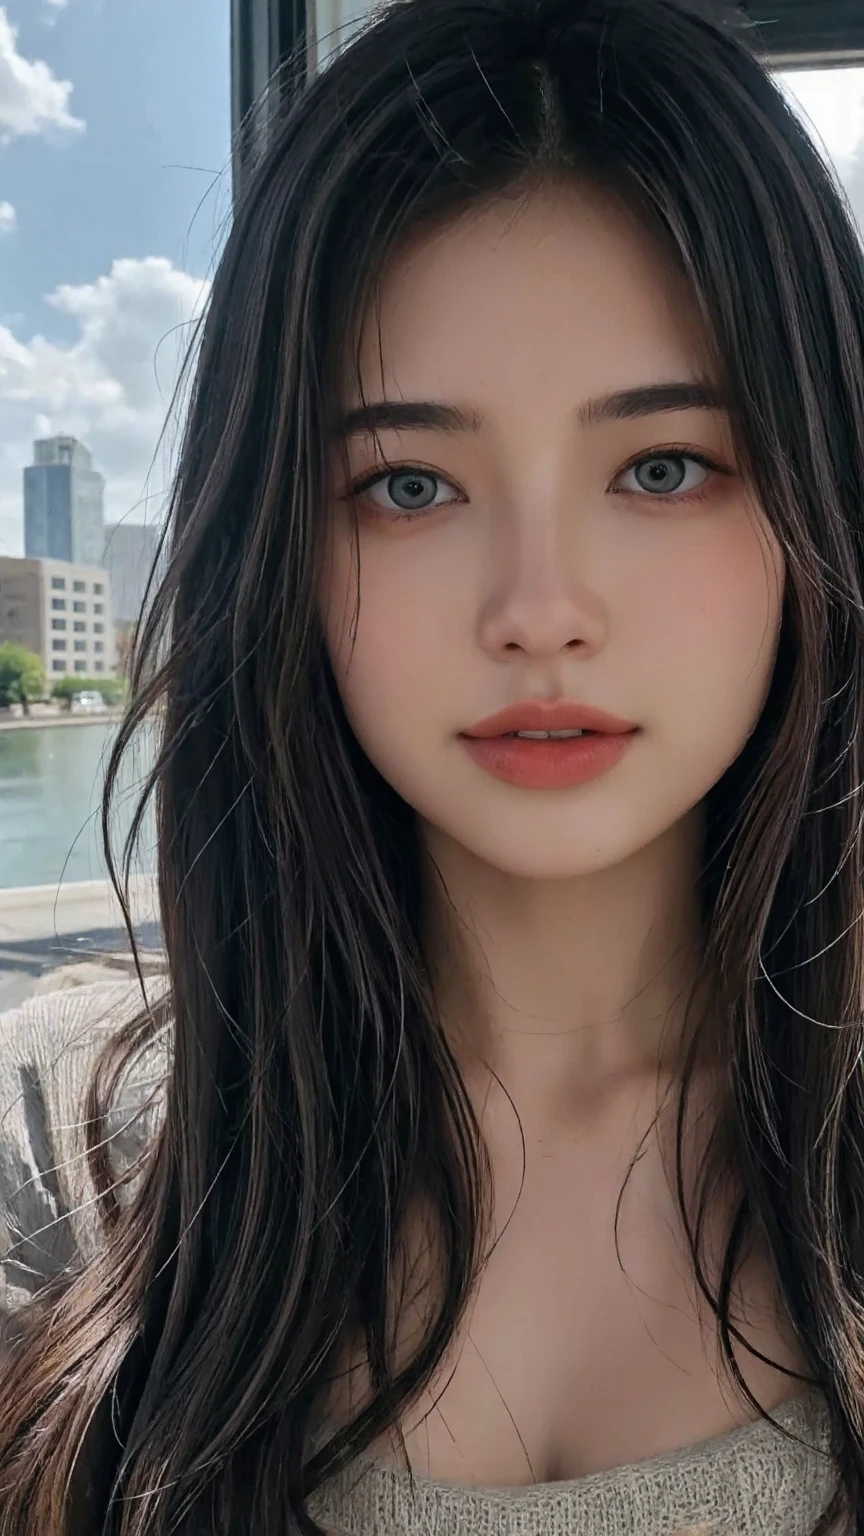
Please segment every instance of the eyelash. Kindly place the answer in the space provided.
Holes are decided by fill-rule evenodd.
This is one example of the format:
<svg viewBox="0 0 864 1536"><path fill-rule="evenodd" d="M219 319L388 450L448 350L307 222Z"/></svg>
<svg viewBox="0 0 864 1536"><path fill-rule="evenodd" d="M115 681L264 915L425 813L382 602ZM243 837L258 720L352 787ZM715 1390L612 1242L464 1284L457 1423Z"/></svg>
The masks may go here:
<svg viewBox="0 0 864 1536"><path fill-rule="evenodd" d="M621 468L616 478L643 464L666 458L679 458L694 462L705 469L731 478L733 471L705 454L681 447L673 446L640 455ZM373 471L352 483L348 492L349 499L360 497L376 484L395 474L406 474L412 471L432 477L447 484L453 484L438 472L413 463L391 465L388 469ZM705 500L708 491L701 487L699 491L680 495L673 494L666 496L628 491L614 494L633 495L646 500L663 504L688 504ZM389 522L418 522L426 515L440 510L444 504L414 511L391 510L375 507L375 512Z"/></svg>

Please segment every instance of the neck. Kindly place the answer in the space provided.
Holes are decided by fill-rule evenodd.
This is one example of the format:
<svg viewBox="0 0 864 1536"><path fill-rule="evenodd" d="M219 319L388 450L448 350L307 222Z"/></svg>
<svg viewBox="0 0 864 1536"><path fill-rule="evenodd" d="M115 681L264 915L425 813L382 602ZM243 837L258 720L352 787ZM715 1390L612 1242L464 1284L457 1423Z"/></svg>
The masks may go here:
<svg viewBox="0 0 864 1536"><path fill-rule="evenodd" d="M525 1108L548 1125L566 1124L571 1107L588 1096L649 1073L673 1071L702 998L687 1015L701 960L701 923L697 886L704 832L699 809L626 862L587 875L558 880L530 879L492 867L431 826L422 830L428 858L427 947L442 1023L467 1076L492 1072Z"/></svg>

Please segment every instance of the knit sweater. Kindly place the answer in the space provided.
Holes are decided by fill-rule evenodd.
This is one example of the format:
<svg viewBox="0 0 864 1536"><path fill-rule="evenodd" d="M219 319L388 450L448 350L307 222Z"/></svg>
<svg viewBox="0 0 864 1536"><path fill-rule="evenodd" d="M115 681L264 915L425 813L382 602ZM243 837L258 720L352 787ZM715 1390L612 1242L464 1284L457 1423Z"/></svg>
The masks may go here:
<svg viewBox="0 0 864 1536"><path fill-rule="evenodd" d="M318 1490L309 1501L313 1517L337 1536L809 1536L837 1486L826 1406L818 1394L811 1390L792 1398L773 1416L796 1440L761 1420L708 1442L582 1478L515 1489L454 1487L365 1458ZM0 1016L0 1320L24 1305L47 1278L99 1252L100 1236L92 1207L93 1189L83 1152L83 1102L91 1068L104 1039L141 1009L139 983L120 982L76 988L36 998ZM120 1085L109 1122L113 1166L119 1171L128 1166L157 1132L162 1112L162 1090L170 1061L170 1039L163 1035L143 1052ZM146 986L152 1002L161 994L165 980L151 977Z"/></svg>

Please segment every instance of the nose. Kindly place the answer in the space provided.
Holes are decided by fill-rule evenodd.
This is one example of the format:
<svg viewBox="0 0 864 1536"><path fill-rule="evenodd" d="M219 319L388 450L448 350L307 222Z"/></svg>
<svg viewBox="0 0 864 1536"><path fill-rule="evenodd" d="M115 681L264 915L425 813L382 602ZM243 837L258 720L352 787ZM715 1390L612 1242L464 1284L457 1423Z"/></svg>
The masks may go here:
<svg viewBox="0 0 864 1536"><path fill-rule="evenodd" d="M512 528L503 551L499 542L496 570L481 604L478 622L478 639L483 650L496 660L515 652L540 660L552 659L563 652L600 646L605 632L605 608L599 593L591 584L589 570L592 563L586 548L574 549L572 518L563 520L571 536L565 539L559 520L527 517L518 530Z"/></svg>

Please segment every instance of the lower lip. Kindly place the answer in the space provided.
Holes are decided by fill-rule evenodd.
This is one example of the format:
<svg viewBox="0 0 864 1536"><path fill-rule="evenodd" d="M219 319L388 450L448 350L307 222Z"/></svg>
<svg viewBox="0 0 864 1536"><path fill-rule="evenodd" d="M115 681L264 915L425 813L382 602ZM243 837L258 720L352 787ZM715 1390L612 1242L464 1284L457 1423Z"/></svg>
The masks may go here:
<svg viewBox="0 0 864 1536"><path fill-rule="evenodd" d="M460 737L473 760L497 779L525 788L547 789L568 788L592 780L608 771L622 759L637 732L633 731L620 734L599 734L591 736L538 740L504 736L481 738L465 736Z"/></svg>

